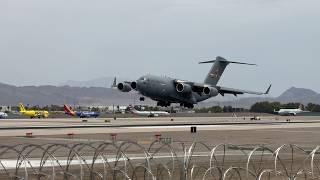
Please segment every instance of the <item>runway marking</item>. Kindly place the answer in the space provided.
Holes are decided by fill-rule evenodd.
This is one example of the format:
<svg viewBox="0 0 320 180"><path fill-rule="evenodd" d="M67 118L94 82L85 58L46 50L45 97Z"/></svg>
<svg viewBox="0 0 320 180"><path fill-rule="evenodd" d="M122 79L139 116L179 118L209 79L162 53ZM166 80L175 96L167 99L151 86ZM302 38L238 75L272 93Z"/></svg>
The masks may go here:
<svg viewBox="0 0 320 180"><path fill-rule="evenodd" d="M298 131L286 130L272 130L266 129L264 130L258 130L261 131L266 131L270 132L268 131L275 132L282 132L297 133L316 133L314 134L320 133L320 132L314 131L302 131L296 130Z"/></svg>
<svg viewBox="0 0 320 180"><path fill-rule="evenodd" d="M86 157L81 157L85 159L76 159L70 162L69 161L67 157L59 157L58 159L59 165L53 158L51 162L49 157L46 163L42 166L44 167L54 167L70 165L78 165L86 163L87 164L92 164L93 162L93 157L88 156ZM28 162L24 161L25 163L21 163L21 167L27 168L31 168L40 167L40 163L43 162L39 159L28 159ZM11 159L2 159L1 162L6 168L7 169L16 169L17 167L17 160ZM127 154L127 158L128 157L130 161L139 160L145 160L145 158L147 157L136 154ZM241 156L245 155L241 152L235 150L235 152L227 154L224 155L222 151L221 154L215 154L216 158L218 156ZM157 156L153 156L153 159L165 159L172 158L171 154L166 153L161 155L161 154ZM192 157L210 157L210 152L197 152L199 153L193 155ZM95 164L101 164L106 163L105 161L99 158L95 160ZM108 163L116 162L118 160L115 158L108 158L106 159ZM181 153L174 157L177 158L185 158L185 154ZM118 161L128 161L128 159L124 158L119 158ZM272 153L263 153L266 155L272 155ZM135 157L130 157L133 156Z"/></svg>
<svg viewBox="0 0 320 180"><path fill-rule="evenodd" d="M183 128L183 129L186 128L190 128L194 126L197 126L197 125L189 125L185 126L170 126L166 127L160 126L149 126L133 127L128 127L125 129L147 129L162 128L170 129ZM211 128L209 127L213 128L212 127L218 128L221 127L225 127L227 126L217 125L198 125L198 127L199 128Z"/></svg>
<svg viewBox="0 0 320 180"><path fill-rule="evenodd" d="M119 128L148 127L154 128L155 127L163 127L167 128L183 126L234 126L234 125L238 126L253 125L257 126L258 125L275 125L306 124L320 124L320 121L295 122L288 123L286 122L280 122L269 121L265 122L230 122L210 123L212 122L204 123L172 123L148 124L121 124L111 125L113 124L108 125L98 124L100 125L95 124L83 125L51 125L53 126L48 125L40 126L41 125L33 126L26 126L4 127L0 127L0 130L13 130L40 129L72 129L93 128Z"/></svg>
<svg viewBox="0 0 320 180"><path fill-rule="evenodd" d="M106 125L92 125L88 124L78 125L70 125L66 124L66 126L21 126L17 123L16 127L0 127L0 137L24 137L27 132L32 132L34 136L42 136L49 135L47 136L58 135L65 135L62 137L67 137L67 134L72 132L76 135L87 134L105 134L116 133L123 134L127 133L160 132L179 132L183 131L188 132L190 127L194 126L198 127L198 131L253 131L258 129L261 130L271 130L284 129L294 131L297 129L301 129L301 130L309 128L320 128L320 121L293 122L289 123L285 122L264 121L262 122L242 122L232 123L228 122L222 123L207 123L178 123L174 122L173 124L169 123L163 124L145 124L141 123L137 124L133 124L133 122L127 125L125 124L118 124L114 125L110 124Z"/></svg>
<svg viewBox="0 0 320 180"><path fill-rule="evenodd" d="M86 139L69 138L46 138L38 137L34 137L32 138L28 138L26 139L38 140L54 141L63 141L78 142L101 142L102 140ZM25 137L14 137L14 139L25 139L27 138Z"/></svg>

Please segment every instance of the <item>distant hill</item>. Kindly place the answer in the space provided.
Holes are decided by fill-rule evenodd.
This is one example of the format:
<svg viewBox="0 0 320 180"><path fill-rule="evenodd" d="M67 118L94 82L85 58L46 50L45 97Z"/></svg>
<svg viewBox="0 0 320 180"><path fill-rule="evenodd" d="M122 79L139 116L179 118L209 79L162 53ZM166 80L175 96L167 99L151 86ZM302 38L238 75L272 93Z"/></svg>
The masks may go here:
<svg viewBox="0 0 320 180"><path fill-rule="evenodd" d="M320 94L312 90L303 88L299 88L291 87L283 93L278 97L260 97L240 98L235 99L237 100L231 101L214 101L214 99L211 99L205 102L200 104L202 106L213 106L217 105L224 106L229 106L249 108L254 104L257 102L268 101L275 101L283 103L296 102L303 103L301 104L306 104L311 103L320 104Z"/></svg>
<svg viewBox="0 0 320 180"><path fill-rule="evenodd" d="M26 104L43 106L52 104L57 105L66 103L80 105L110 105L114 104L117 105L140 104L155 105L155 102L149 99L142 103L138 101L139 97L138 93L123 93L111 88L97 87L82 87L60 86L27 86L19 87L0 83L0 105L16 105L20 102L24 102ZM306 104L310 102L313 103L320 104L320 94L314 91L308 89L292 87L276 98L268 97L260 97L242 98L240 97L233 101L221 101L222 97L213 98L199 104L200 107L207 106L213 106L215 105L226 106L230 105L236 107L250 108L254 103L264 101L278 101L283 103L292 102L299 102ZM224 99L231 99L227 97Z"/></svg>
<svg viewBox="0 0 320 180"><path fill-rule="evenodd" d="M315 103L320 104L320 94L314 91L309 89L299 88L292 87L279 96L276 100L282 102L300 102L304 104L310 103Z"/></svg>
<svg viewBox="0 0 320 180"><path fill-rule="evenodd" d="M113 89L109 88L93 87L89 88L85 87L55 86L28 86L18 87L0 83L0 105L17 105L20 101L26 104L35 105L39 105L41 106L55 104L53 105L58 105L66 103L80 105L121 105L134 104L135 98L138 99L138 95L133 93L123 93ZM155 103L147 98L145 104L153 104Z"/></svg>
<svg viewBox="0 0 320 180"><path fill-rule="evenodd" d="M103 78L98 78L86 81L78 81L70 80L66 82L58 84L58 86L62 86L79 87L100 87L109 88L113 84L114 78L115 77L101 77ZM117 81L120 82L125 80L121 78L119 80L117 77ZM129 81L129 79L126 79L126 81Z"/></svg>

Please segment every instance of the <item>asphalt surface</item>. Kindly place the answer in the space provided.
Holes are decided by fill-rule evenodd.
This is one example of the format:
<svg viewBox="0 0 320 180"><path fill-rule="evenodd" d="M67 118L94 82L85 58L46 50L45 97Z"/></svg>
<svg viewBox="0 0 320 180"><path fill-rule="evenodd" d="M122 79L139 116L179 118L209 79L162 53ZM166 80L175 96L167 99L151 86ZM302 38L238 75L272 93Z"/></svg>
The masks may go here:
<svg viewBox="0 0 320 180"><path fill-rule="evenodd" d="M27 133L39 136L50 136L71 134L84 135L89 135L115 133L119 133L126 134L130 133L175 132L190 132L190 127L193 126L197 127L198 131L243 131L266 130L270 130L289 129L293 130L309 128L320 128L320 117L315 116L303 117L289 117L269 116L261 117L261 120L250 120L250 117L173 117L148 118L144 117L140 118L119 118L116 120L104 118L98 119L15 119L6 119L0 121L0 137L17 137L26 136ZM291 122L287 122L289 118Z"/></svg>
<svg viewBox="0 0 320 180"><path fill-rule="evenodd" d="M73 146L79 144L98 144L105 143L106 141L119 143L124 142L135 142L145 149L148 150L155 140L172 142L170 145L180 157L182 161L186 156L181 146L191 147L193 142L202 143L208 146L210 149L220 144L230 144L242 147L247 148L248 152L258 145L263 145L275 150L281 147L285 144L294 144L308 152L310 152L320 144L320 117L315 116L301 117L262 116L261 120L256 121L246 117L193 117L137 118L118 118L116 121L110 118L88 119L84 123L82 119L66 119L62 118L52 119L10 119L0 120L0 149L5 150L9 147L13 147L20 150L23 149L25 154L35 146L24 149L24 147L30 145L39 145L44 146L53 144ZM290 149L291 146L286 146L281 152L281 158L284 162L285 167L296 170L305 160L305 156L301 156L300 149ZM246 161L247 157L241 155L237 149L228 149L226 161L226 168L233 166L239 166L246 167ZM200 144L195 149L195 153L192 159L196 165L208 165L208 158L205 154L211 153L205 147ZM5 165L9 169L14 173L17 163L17 153L14 151L8 151L0 158ZM134 146L130 146L131 148L127 152L130 158L130 162L138 164L144 161L145 156L139 149ZM30 162L33 166L38 167L40 163L39 159L43 154L43 150L35 150L28 155ZM168 149L164 149L154 157L159 162L166 163L170 161L171 157ZM55 152L54 156L59 157L60 162L64 166L69 153L69 149L61 148ZM81 153L88 163L92 163L92 149L88 148L82 148ZM265 154L263 165L268 169L272 168L274 161L268 160L273 154ZM73 161L72 173L79 174L79 161ZM111 148L106 150L106 154L112 154L118 152ZM189 132L191 127L197 127L197 132L193 133ZM290 161L291 156L290 152L294 152L295 161ZM98 169L102 165L97 160L95 167ZM216 154L221 154L225 151L220 148ZM174 176L179 180L179 173ZM23 170L19 176L24 177ZM160 145L155 145L152 151ZM47 174L53 170L49 168ZM261 159L259 155L255 160ZM261 165L258 160L257 167ZM247 179L244 173L243 179ZM45 166L50 166L50 164L45 164Z"/></svg>

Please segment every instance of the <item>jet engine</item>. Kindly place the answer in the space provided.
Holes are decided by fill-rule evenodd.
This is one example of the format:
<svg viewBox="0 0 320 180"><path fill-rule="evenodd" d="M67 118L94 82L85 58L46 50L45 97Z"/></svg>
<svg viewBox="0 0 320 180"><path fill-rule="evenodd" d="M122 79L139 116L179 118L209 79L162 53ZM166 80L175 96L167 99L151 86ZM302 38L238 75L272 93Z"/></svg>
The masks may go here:
<svg viewBox="0 0 320 180"><path fill-rule="evenodd" d="M133 81L133 83L132 81L130 85L132 89L136 89L137 87L137 82Z"/></svg>
<svg viewBox="0 0 320 180"><path fill-rule="evenodd" d="M182 83L178 83L176 86L176 90L177 92L187 94L192 92L192 87L190 85Z"/></svg>
<svg viewBox="0 0 320 180"><path fill-rule="evenodd" d="M117 86L118 89L123 92L130 92L132 89L130 85L131 84L123 83L119 83Z"/></svg>
<svg viewBox="0 0 320 180"><path fill-rule="evenodd" d="M204 87L203 92L204 95L209 96L217 96L219 93L217 89L213 87Z"/></svg>

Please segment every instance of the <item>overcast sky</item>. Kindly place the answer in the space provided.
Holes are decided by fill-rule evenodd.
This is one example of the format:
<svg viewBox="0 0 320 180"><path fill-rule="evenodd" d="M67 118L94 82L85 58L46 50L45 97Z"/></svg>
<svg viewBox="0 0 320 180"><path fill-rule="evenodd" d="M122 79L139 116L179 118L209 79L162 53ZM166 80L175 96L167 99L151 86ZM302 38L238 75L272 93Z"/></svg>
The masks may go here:
<svg viewBox="0 0 320 180"><path fill-rule="evenodd" d="M193 81L203 81L211 65L197 65L198 61L212 59L219 55L231 60L257 63L259 67L249 67L238 65L229 65L219 85L252 90L264 90L269 83L273 84L272 95L278 95L291 86L310 88L320 92L319 73L320 61L320 0L314 0L89 0L0 0L0 42L1 82L17 85L30 85L57 84L70 80L88 80L106 76L115 76L134 79L144 74L150 73L158 75L165 75Z"/></svg>

